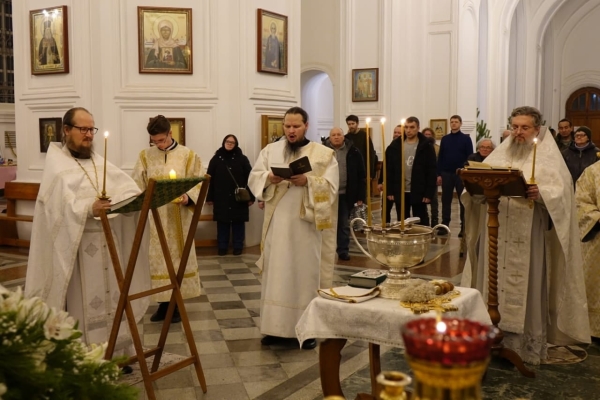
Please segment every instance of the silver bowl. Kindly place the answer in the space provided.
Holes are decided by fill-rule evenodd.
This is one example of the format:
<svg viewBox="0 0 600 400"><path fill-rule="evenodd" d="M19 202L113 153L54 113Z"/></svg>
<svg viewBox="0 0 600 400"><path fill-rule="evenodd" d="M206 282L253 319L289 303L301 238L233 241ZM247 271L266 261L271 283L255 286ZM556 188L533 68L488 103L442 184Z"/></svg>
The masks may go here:
<svg viewBox="0 0 600 400"><path fill-rule="evenodd" d="M365 221L360 218L356 218L351 221L351 227L357 222L365 223L364 232L366 237L368 251L364 249L357 239L353 229L350 230L355 241L363 253L379 264L389 269L388 277L380 287L381 291L381 297L396 299L400 299L400 291L410 284L409 280L411 275L410 269L424 266L438 259L447 249L449 242L450 230L446 225L440 224L432 228L427 226L413 224L414 218L407 220L403 230L399 224L384 228L380 226L367 226ZM446 242L430 256L430 244L438 238L437 230L441 228L447 231Z"/></svg>

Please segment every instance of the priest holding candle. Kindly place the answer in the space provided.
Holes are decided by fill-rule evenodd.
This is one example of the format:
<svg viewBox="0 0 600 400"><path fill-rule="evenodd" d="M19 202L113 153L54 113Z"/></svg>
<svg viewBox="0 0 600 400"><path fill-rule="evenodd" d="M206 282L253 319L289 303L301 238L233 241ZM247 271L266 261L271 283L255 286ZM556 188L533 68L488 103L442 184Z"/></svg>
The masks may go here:
<svg viewBox="0 0 600 400"><path fill-rule="evenodd" d="M200 159L194 151L178 143L173 137L169 120L161 114L150 119L147 129L152 146L141 151L133 172L132 177L141 189L146 189L149 179L173 179L200 176L202 168ZM179 267L185 237L183 233L188 231L193 213L193 206L198 199L201 183L170 203L158 208L173 264ZM150 218L150 268L152 287L159 287L164 286L170 283L164 257L159 242L154 220ZM200 296L200 283L195 248L191 247L185 275L180 288L184 299ZM153 300L159 302L159 307L150 319L153 323L164 320L171 295L171 291L166 291L153 296ZM177 307L173 316L172 323L181 321Z"/></svg>
<svg viewBox="0 0 600 400"><path fill-rule="evenodd" d="M512 134L485 159L487 164L521 170L529 183L526 198L512 197L501 197L499 202L498 265L498 300L501 319L499 326L504 332L504 346L516 351L526 363L537 365L548 357L547 344L565 345L590 342L590 333L575 201L570 174L552 137L541 124L542 116L537 108L524 106L514 109L511 114ZM463 274L461 286L478 288L487 299L488 284L487 237L487 207L484 200L464 192L461 198L466 210L465 216L468 257ZM478 239L482 245L476 247Z"/></svg>
<svg viewBox="0 0 600 400"><path fill-rule="evenodd" d="M106 249L106 242L99 216L101 210L110 208L109 196L116 203L141 192L130 176L94 152L93 142L98 129L90 112L78 106L67 111L63 118L63 144L52 143L46 155L45 166L35 207L25 291L27 296L39 296L50 306L66 310L79 322L78 329L83 332L82 340L88 344L106 342L112 326L114 313L120 293L110 258ZM126 262L134 237L136 222L132 215L120 215L109 220L121 262ZM134 274L131 291L136 293L150 288L147 253L142 250ZM127 323L123 323L116 342L118 353L134 354L131 339L128 333ZM138 322L147 310L148 301L140 300L131 303ZM105 136L105 156L107 146L108 136Z"/></svg>

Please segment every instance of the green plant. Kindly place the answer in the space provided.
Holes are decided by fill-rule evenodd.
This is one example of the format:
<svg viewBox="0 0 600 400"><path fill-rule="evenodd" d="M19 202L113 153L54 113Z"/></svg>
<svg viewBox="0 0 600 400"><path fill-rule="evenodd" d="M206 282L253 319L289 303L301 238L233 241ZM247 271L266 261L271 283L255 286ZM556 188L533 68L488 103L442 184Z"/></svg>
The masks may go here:
<svg viewBox="0 0 600 400"><path fill-rule="evenodd" d="M477 107L477 112L476 116L477 120L476 129L477 134L476 137L476 142L484 138L490 138L490 131L487 127L487 123L482 120L479 120L480 111Z"/></svg>
<svg viewBox="0 0 600 400"><path fill-rule="evenodd" d="M38 297L25 298L20 288L14 293L0 286L0 400L23 399L33 400L40 399L83 399L88 400L105 399L133 400L138 398L137 389L117 383L121 373L116 362L103 360L107 344L87 346L79 338L83 335L77 328L77 323L65 312L49 307Z"/></svg>

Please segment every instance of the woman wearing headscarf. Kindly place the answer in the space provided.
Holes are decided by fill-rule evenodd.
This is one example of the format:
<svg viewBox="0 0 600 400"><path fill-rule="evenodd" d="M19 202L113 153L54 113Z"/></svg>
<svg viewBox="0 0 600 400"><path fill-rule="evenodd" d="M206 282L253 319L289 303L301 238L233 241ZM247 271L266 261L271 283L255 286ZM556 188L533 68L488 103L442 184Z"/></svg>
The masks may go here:
<svg viewBox="0 0 600 400"><path fill-rule="evenodd" d="M249 207L256 201L254 196L250 191L250 201L244 202L237 202L235 196L236 187L246 188L250 172L252 168L247 158L239 147L237 138L233 135L228 135L223 139L222 146L215 153L209 164L207 172L211 177L206 203L213 206L213 220L217 222L218 255L227 255L230 238L232 232L233 255L238 255L242 253L245 235L245 224L249 219Z"/></svg>

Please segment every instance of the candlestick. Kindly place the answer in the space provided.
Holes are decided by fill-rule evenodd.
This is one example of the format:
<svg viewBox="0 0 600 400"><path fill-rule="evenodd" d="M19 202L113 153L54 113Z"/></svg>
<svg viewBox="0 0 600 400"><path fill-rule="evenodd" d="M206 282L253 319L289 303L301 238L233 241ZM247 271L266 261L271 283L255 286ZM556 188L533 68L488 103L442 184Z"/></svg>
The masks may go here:
<svg viewBox="0 0 600 400"><path fill-rule="evenodd" d="M169 173L169 178L172 179L176 179L176 174L175 170L171 169Z"/></svg>
<svg viewBox="0 0 600 400"><path fill-rule="evenodd" d="M371 191L370 163L369 130L369 123L371 122L371 118L369 116L366 120L366 181L367 185L366 189L367 205L367 226L372 227Z"/></svg>
<svg viewBox="0 0 600 400"><path fill-rule="evenodd" d="M109 132L105 130L104 135L104 155L103 176L103 188L101 193L101 197L99 199L103 200L107 200L111 199L106 195L106 180L107 160L107 156L108 140Z"/></svg>
<svg viewBox="0 0 600 400"><path fill-rule="evenodd" d="M535 171L536 153L537 143L538 139L536 138L534 138L533 143L533 160L531 177L529 181L529 184L536 184L535 177Z"/></svg>
<svg viewBox="0 0 600 400"><path fill-rule="evenodd" d="M405 180L404 173L405 175L404 154L404 149L405 127L404 127L406 120L402 119L400 123L401 125L401 134L399 138L401 142L401 155L400 159L401 165L401 171L400 175L401 175L400 208L401 208L400 213L401 220L400 225L401 232L404 232L405 226L404 222L405 218Z"/></svg>
<svg viewBox="0 0 600 400"><path fill-rule="evenodd" d="M386 225L387 191L387 173L385 151L385 130L384 126L386 118L384 116L381 120L381 127L382 149L382 157L383 179L383 198L381 214L382 225L382 229L385 229Z"/></svg>

